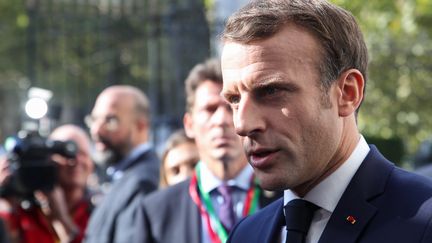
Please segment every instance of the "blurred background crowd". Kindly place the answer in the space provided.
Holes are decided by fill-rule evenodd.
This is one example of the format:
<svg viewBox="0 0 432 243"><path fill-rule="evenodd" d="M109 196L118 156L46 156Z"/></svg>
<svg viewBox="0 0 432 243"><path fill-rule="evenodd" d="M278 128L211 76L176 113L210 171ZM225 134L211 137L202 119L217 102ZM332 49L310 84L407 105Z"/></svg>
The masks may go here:
<svg viewBox="0 0 432 243"><path fill-rule="evenodd" d="M52 1L26 0L16 1L0 1L0 92L2 115L0 123L0 138L2 142L0 169L9 168L8 151L18 142L24 144L22 157L11 159L28 160L26 152L45 160L45 156L56 154L53 160L59 164L59 181L49 187L50 193L21 192L41 203L40 208L47 215L54 214L61 226L57 231L61 241L66 242L72 238L77 242L81 241L91 212L97 206L103 210L102 199L113 190L112 181L122 178L124 169L134 165L133 161L151 149L143 146L129 159L125 159L132 148L139 144L150 144L154 150L148 159L158 164L150 168L144 168L149 175L144 184L136 182L139 190L150 191L180 182L190 176L200 158L194 141L183 132L183 118L186 106L185 80L194 66L212 56L220 56L219 35L228 16L248 1L242 0L60 0ZM369 76L365 102L359 115L359 130L391 160L402 167L432 176L432 170L427 167L432 161L432 2L427 0L383 1L362 1L332 0L337 4L351 11L357 18L365 36L370 55ZM100 131L101 124L107 132L116 130L120 126L118 118L102 115L114 95L108 95L101 108L97 100L104 91L119 93L123 102L132 97L142 103L143 110L129 110L128 112L142 117L142 122L132 133L136 135L125 147L112 141ZM72 158L68 157L68 143L59 144L60 152L51 147L40 156L40 148L48 148L45 138L57 141L73 141L76 146ZM114 154L94 153L104 147L116 148ZM122 166L108 168L106 161L110 159L120 161ZM28 143L35 147L36 151L25 151ZM0 209L8 212L8 205L1 203ZM0 183L9 175L0 173ZM9 197L9 202L23 204ZM38 218L39 212L33 212Z"/></svg>
<svg viewBox="0 0 432 243"><path fill-rule="evenodd" d="M3 117L0 123L0 137L1 141L23 128L34 125L25 112L25 105L29 98L40 97L48 102L48 115L38 123L45 136L57 123L70 122L84 126L84 116L89 113L96 96L104 87L115 84L131 84L143 90L149 97L152 113L152 139L161 153L163 143L170 133L180 127L185 103L183 88L186 75L195 64L210 56L218 56L220 49L218 36L228 15L244 4L246 0L231 1L225 0L143 0L66 0L56 1L22 0L22 1L0 1L0 31L2 38L0 45L0 99ZM364 33L371 57L367 95L359 121L363 134L374 139L387 156L406 167L412 167L413 156L421 142L430 138L432 131L431 101L432 43L431 39L432 5L430 1L419 0L397 1L387 0L376 2L333 0L333 2L351 11L357 18ZM35 87L44 88L49 92L33 92Z"/></svg>

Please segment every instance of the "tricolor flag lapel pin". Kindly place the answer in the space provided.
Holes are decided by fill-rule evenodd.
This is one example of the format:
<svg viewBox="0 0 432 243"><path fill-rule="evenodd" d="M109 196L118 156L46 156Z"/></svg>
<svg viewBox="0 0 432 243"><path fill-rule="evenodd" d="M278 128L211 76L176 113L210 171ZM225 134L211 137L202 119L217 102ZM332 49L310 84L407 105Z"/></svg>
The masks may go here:
<svg viewBox="0 0 432 243"><path fill-rule="evenodd" d="M346 217L346 221L353 225L357 222L356 218L354 216L350 215Z"/></svg>

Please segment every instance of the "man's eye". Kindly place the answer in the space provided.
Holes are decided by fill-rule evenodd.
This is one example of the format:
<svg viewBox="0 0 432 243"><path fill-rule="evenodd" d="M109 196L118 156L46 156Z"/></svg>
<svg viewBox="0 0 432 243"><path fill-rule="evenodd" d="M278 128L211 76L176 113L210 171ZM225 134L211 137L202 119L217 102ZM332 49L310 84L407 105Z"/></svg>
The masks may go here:
<svg viewBox="0 0 432 243"><path fill-rule="evenodd" d="M271 96L279 92L281 89L277 87L273 87L269 86L270 87L264 87L258 90L257 91L258 98L259 97Z"/></svg>
<svg viewBox="0 0 432 243"><path fill-rule="evenodd" d="M240 96L235 95L231 95L233 96L226 97L227 102L231 105L236 104L238 104L240 101Z"/></svg>
<svg viewBox="0 0 432 243"><path fill-rule="evenodd" d="M106 123L109 124L116 123L118 122L118 118L114 116L110 116L106 117Z"/></svg>
<svg viewBox="0 0 432 243"><path fill-rule="evenodd" d="M214 113L218 108L218 106L216 105L213 105L205 107L205 111L207 111L209 113Z"/></svg>
<svg viewBox="0 0 432 243"><path fill-rule="evenodd" d="M117 129L118 129L119 125L119 119L115 116L109 116L105 118L105 123L107 127L107 129L113 131Z"/></svg>

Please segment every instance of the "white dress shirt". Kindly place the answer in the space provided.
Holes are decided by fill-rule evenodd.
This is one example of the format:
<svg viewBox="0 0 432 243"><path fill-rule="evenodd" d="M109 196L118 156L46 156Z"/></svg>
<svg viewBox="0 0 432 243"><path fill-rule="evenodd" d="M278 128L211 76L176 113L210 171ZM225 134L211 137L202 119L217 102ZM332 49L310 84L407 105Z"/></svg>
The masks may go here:
<svg viewBox="0 0 432 243"><path fill-rule="evenodd" d="M306 238L306 243L314 243L318 242L331 215L335 209L343 193L361 164L369 152L370 148L362 135L360 137L358 144L348 159L335 171L317 185L304 196L303 199L313 203L321 208L314 214L308 234ZM291 190L284 190L284 206L290 201L299 197ZM286 227L283 227L282 232L282 242L285 242L286 236Z"/></svg>

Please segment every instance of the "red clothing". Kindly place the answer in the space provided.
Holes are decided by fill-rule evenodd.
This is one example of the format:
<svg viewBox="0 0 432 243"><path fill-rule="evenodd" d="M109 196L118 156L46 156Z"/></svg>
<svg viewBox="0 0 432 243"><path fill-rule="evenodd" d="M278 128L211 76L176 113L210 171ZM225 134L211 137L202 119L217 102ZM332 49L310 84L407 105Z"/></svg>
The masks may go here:
<svg viewBox="0 0 432 243"><path fill-rule="evenodd" d="M74 212L73 216L73 220L76 225L78 226L80 231L78 236L71 242L74 243L81 243L84 237L85 230L87 227L88 222L90 215L92 207L92 206L89 201L82 201L78 206Z"/></svg>
<svg viewBox="0 0 432 243"><path fill-rule="evenodd" d="M47 218L43 213L40 207L34 206L29 209L25 209L18 207L16 211L11 213L1 213L0 217L4 218L13 232L17 232L20 238L22 243L56 243L60 242L59 238L51 224ZM82 241L87 223L90 215L91 205L88 201L83 200L78 205L74 211L73 218L74 223L79 227L80 231L79 235L71 243L79 243Z"/></svg>

